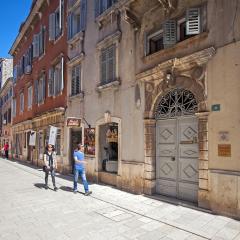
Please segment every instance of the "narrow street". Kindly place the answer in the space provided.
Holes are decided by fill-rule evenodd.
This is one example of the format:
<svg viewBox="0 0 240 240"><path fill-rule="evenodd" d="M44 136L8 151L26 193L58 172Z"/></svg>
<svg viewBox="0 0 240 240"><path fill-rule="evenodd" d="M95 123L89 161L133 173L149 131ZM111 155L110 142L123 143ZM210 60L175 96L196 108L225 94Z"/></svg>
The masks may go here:
<svg viewBox="0 0 240 240"><path fill-rule="evenodd" d="M0 240L12 240L19 239L30 240L53 239L64 240L73 239L77 240L84 239L98 240L102 239L123 240L129 239L148 240L162 239L163 240L179 240L183 239L196 240L213 239L240 240L240 222L226 217L214 215L208 213L170 204L152 199L141 195L135 195L118 190L108 186L93 184L89 185L93 193L91 196L87 197L80 193L84 188L79 184L79 194L74 194L71 192L72 182L65 177L58 175L57 180L58 192L43 189L43 172L39 169L24 165L16 162L0 159L0 175L1 181L0 192ZM48 179L51 187L51 179Z"/></svg>

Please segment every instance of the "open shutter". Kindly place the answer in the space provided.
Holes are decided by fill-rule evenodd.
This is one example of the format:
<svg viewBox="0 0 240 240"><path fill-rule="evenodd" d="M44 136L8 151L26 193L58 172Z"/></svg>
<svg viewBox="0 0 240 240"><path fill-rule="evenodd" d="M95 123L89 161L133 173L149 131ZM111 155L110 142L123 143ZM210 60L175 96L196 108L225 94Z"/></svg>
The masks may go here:
<svg viewBox="0 0 240 240"><path fill-rule="evenodd" d="M186 17L187 22L186 23L186 34L188 35L192 35L199 34L201 32L200 21L200 8L191 8L187 10Z"/></svg>
<svg viewBox="0 0 240 240"><path fill-rule="evenodd" d="M39 103L38 102L38 80L35 80L34 83L34 96L35 104Z"/></svg>
<svg viewBox="0 0 240 240"><path fill-rule="evenodd" d="M54 74L53 76L54 72L53 68L51 68L49 69L48 82L48 96L53 96L54 94L54 90L53 92L54 88L53 82L54 78Z"/></svg>
<svg viewBox="0 0 240 240"><path fill-rule="evenodd" d="M64 87L64 57L62 57L61 60L61 72L60 87L60 91L63 91Z"/></svg>
<svg viewBox="0 0 240 240"><path fill-rule="evenodd" d="M108 53L107 60L108 61L107 66L107 82L111 82L111 81L115 80L115 71L116 73L115 68L116 64L114 63L116 62L115 59L115 52L116 50L115 45L113 46L108 49Z"/></svg>
<svg viewBox="0 0 240 240"><path fill-rule="evenodd" d="M72 25L73 21L73 15L71 12L69 16L68 14L68 20L67 18L68 26L68 40L72 38L73 32L73 23Z"/></svg>
<svg viewBox="0 0 240 240"><path fill-rule="evenodd" d="M56 36L55 29L55 23L56 25L55 20L55 13L53 13L49 15L49 40L52 41L50 40L55 40L55 34Z"/></svg>
<svg viewBox="0 0 240 240"><path fill-rule="evenodd" d="M103 84L107 82L107 50L103 50L101 56L101 83L103 83Z"/></svg>
<svg viewBox="0 0 240 240"><path fill-rule="evenodd" d="M43 103L46 97L46 74L43 75L42 84L42 97Z"/></svg>
<svg viewBox="0 0 240 240"><path fill-rule="evenodd" d="M176 45L176 21L174 20L167 20L163 25L163 40L164 48L167 48L173 46L175 43Z"/></svg>
<svg viewBox="0 0 240 240"><path fill-rule="evenodd" d="M98 17L100 13L100 0L95 0L95 7L94 5L95 9L95 17Z"/></svg>
<svg viewBox="0 0 240 240"><path fill-rule="evenodd" d="M84 31L86 29L86 25L87 9L87 0L82 0L80 4L80 31Z"/></svg>
<svg viewBox="0 0 240 240"><path fill-rule="evenodd" d="M13 83L16 83L17 77L17 66L18 65L14 66L13 71Z"/></svg>

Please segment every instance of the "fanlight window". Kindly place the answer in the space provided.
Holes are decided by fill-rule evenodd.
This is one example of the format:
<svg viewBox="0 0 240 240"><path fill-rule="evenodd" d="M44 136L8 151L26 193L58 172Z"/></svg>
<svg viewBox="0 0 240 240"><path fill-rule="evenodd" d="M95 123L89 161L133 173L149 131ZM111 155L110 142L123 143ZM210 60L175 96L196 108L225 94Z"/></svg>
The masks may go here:
<svg viewBox="0 0 240 240"><path fill-rule="evenodd" d="M197 110L197 104L196 100L194 96L190 91L182 89L173 89L175 90L171 91L161 98L155 112L155 118L158 119L174 118L174 117L186 115L190 115L194 114Z"/></svg>

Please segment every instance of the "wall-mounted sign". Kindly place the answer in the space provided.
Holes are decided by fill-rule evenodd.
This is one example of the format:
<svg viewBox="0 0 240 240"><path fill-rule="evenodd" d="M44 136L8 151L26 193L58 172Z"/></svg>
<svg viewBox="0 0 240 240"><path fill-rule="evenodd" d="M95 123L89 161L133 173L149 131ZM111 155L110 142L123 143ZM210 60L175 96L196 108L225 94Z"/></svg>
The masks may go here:
<svg viewBox="0 0 240 240"><path fill-rule="evenodd" d="M80 127L81 125L81 119L77 118L67 118L67 126L70 127Z"/></svg>
<svg viewBox="0 0 240 240"><path fill-rule="evenodd" d="M35 146L36 144L36 132L35 131L31 131L30 133L29 140L29 146Z"/></svg>
<svg viewBox="0 0 240 240"><path fill-rule="evenodd" d="M211 106L212 111L220 111L220 104L215 104Z"/></svg>
<svg viewBox="0 0 240 240"><path fill-rule="evenodd" d="M218 144L218 156L225 157L231 157L231 144Z"/></svg>

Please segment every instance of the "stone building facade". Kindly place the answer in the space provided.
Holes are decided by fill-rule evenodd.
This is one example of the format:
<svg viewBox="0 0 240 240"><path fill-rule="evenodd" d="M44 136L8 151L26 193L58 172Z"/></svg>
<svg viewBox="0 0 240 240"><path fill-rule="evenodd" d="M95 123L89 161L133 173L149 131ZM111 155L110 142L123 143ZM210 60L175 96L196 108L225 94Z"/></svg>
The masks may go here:
<svg viewBox="0 0 240 240"><path fill-rule="evenodd" d="M146 1L141 0L111 1L90 1L84 7L85 1L69 1L68 14L69 25L68 54L70 60L68 67L69 84L68 94L70 94L76 81L76 74L80 80L79 91L68 99L68 116L82 119L82 127L81 138L85 140L86 154L88 161L88 175L97 181L113 185L124 190L140 193L153 194L160 194L179 199L194 202L199 206L229 215L236 216L240 215L239 164L236 138L239 138L238 123L239 113L232 110L238 107L239 97L237 93L240 86L237 80L238 72L238 47L240 35L239 28L239 11L234 2L188 0ZM74 21L81 16L81 6L86 9L86 25L82 28L75 29ZM70 140L66 137L66 156L71 156ZM81 70L76 73L76 66Z"/></svg>
<svg viewBox="0 0 240 240"><path fill-rule="evenodd" d="M12 72L13 66L13 59L7 58L0 58L0 88L2 87L7 80L9 78L13 76L13 70Z"/></svg>
<svg viewBox="0 0 240 240"><path fill-rule="evenodd" d="M8 78L3 85L0 90L0 106L1 111L0 130L0 149L2 149L4 145L4 144L8 142L10 148L9 149L9 157L13 156L12 155L12 116L11 118L12 112L12 87L12 83L13 79L12 78Z"/></svg>
<svg viewBox="0 0 240 240"><path fill-rule="evenodd" d="M18 34L9 52L13 57L13 70L14 74L13 81L14 85L13 96L13 135L14 157L21 159L30 161L37 165L41 166L46 143L48 142L50 126L56 126L58 130L55 147L57 152L59 171L63 171L63 161L62 157L64 133L64 117L66 105L66 87L67 83L66 72L67 50L66 34L67 30L66 25L66 12L67 2L55 0L52 1L43 0L33 1L30 13L25 22L21 26ZM35 132L36 136L34 147L29 145L30 134Z"/></svg>

